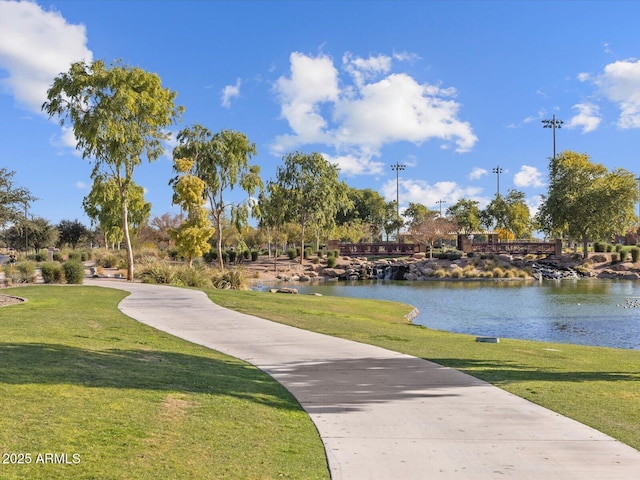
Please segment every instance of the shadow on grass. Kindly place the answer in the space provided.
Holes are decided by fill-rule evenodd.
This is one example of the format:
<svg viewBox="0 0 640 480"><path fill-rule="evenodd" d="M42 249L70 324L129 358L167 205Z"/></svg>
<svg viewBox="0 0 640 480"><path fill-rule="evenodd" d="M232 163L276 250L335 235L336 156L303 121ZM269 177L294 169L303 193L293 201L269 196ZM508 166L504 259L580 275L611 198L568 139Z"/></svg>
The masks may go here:
<svg viewBox="0 0 640 480"><path fill-rule="evenodd" d="M607 371L561 371L562 366L557 368L551 367L545 369L535 368L529 365L523 365L512 362L450 358L440 358L433 360L445 366L459 370L491 383L513 383L533 381L566 382L586 382L593 381L604 382L627 381L640 381L640 373Z"/></svg>
<svg viewBox="0 0 640 480"><path fill-rule="evenodd" d="M165 351L127 350L91 350L56 344L30 343L0 343L0 383L11 384L41 384L45 385L64 384L92 387L187 392L229 396L283 409L299 409L296 401L278 384L254 367L223 360Z"/></svg>

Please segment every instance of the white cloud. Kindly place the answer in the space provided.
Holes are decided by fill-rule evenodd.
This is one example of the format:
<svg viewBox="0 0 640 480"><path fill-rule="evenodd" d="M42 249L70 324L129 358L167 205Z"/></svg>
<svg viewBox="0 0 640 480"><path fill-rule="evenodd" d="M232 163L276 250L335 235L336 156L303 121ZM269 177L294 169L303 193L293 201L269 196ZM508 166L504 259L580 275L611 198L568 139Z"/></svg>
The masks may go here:
<svg viewBox="0 0 640 480"><path fill-rule="evenodd" d="M54 78L59 74L68 70L71 64L76 61L92 61L92 52L86 48L87 41L85 27L81 25L70 25L58 12L45 10L34 2L1 1L0 6L0 68L7 71L8 75L0 80L0 86L3 92L14 96L18 102L25 105L32 111L40 112L42 103L46 100L46 93Z"/></svg>
<svg viewBox="0 0 640 480"><path fill-rule="evenodd" d="M604 94L607 99L617 104L621 111L618 123L619 128L640 128L640 61L635 59L627 59L629 60L617 61L607 65L602 73L596 78L595 82Z"/></svg>
<svg viewBox="0 0 640 480"><path fill-rule="evenodd" d="M226 108L230 108L231 102L232 99L239 96L240 94L241 79L238 78L235 85L228 85L223 88L221 95L221 102L222 106Z"/></svg>
<svg viewBox="0 0 640 480"><path fill-rule="evenodd" d="M486 169L478 167L474 167L468 177L471 180L475 180L487 175L490 173Z"/></svg>
<svg viewBox="0 0 640 480"><path fill-rule="evenodd" d="M284 135L277 140L285 150L290 146L301 145L307 143L324 143L328 138L325 129L327 122L321 114L320 105L327 102L335 102L339 99L338 72L334 66L332 59L324 55L314 58L295 52L290 55L291 77L280 77L277 81L275 87L281 102L281 116L286 119L294 133L293 135Z"/></svg>
<svg viewBox="0 0 640 480"><path fill-rule="evenodd" d="M472 187L464 187L450 181L438 182L432 185L427 182L421 180L407 179L400 179L399 183L400 189L400 208L406 208L409 202L424 204L428 208L434 210L439 207L437 202L441 200L446 202L443 206L443 210L449 206L454 204L462 198L468 198L476 200L480 200L479 196L482 192L482 188ZM396 182L394 178L385 182L382 187L382 194L388 202L396 199Z"/></svg>
<svg viewBox="0 0 640 480"><path fill-rule="evenodd" d="M542 187L545 185L542 173L535 167L526 165L522 165L521 170L514 175L514 184L518 187Z"/></svg>
<svg viewBox="0 0 640 480"><path fill-rule="evenodd" d="M83 190L87 190L88 188L87 184L81 181L77 181L75 184L75 187L78 189Z"/></svg>
<svg viewBox="0 0 640 480"><path fill-rule="evenodd" d="M373 160L373 157L354 154L350 154L333 156L327 153L323 153L324 158L329 162L338 166L340 173L347 176L366 175L376 175L382 173L384 168L384 163L382 162Z"/></svg>
<svg viewBox="0 0 640 480"><path fill-rule="evenodd" d="M276 155L303 145L319 144L335 148L337 157L372 158L380 155L381 148L386 144L405 141L419 144L432 139L442 140L446 146L453 145L458 152L470 151L478 140L469 123L458 119L460 104L455 101L456 89L421 83L405 73L391 73L394 58L383 55L360 58L346 52L342 60L343 69L354 82L345 83L330 57L322 54L314 58L294 51L290 57L291 68L290 75L280 77L274 86L281 104L281 116L289 122L291 132L277 137L272 148ZM409 54L401 54L402 59Z"/></svg>
<svg viewBox="0 0 640 480"><path fill-rule="evenodd" d="M578 110L579 113L573 117L571 119L567 124L568 128L582 127L582 133L587 133L597 129L601 121L599 107L593 104L583 103L574 105L573 108Z"/></svg>
<svg viewBox="0 0 640 480"><path fill-rule="evenodd" d="M367 60L360 57L355 57L349 52L344 55L342 60L346 70L353 78L356 85L359 89L364 85L365 81L374 78L381 74L384 74L390 71L392 62L392 58L384 55L370 56Z"/></svg>
<svg viewBox="0 0 640 480"><path fill-rule="evenodd" d="M591 81L591 75L588 73L584 72L577 74L577 79L581 82Z"/></svg>

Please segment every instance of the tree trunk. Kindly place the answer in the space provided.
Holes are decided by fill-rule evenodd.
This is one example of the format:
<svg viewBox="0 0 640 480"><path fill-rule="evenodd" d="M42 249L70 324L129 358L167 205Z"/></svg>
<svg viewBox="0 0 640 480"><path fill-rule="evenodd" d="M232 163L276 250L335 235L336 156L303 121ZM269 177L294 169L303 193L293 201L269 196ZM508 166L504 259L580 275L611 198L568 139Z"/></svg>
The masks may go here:
<svg viewBox="0 0 640 480"><path fill-rule="evenodd" d="M304 246L305 228L303 224L301 230L300 257L300 265L303 265L304 253Z"/></svg>
<svg viewBox="0 0 640 480"><path fill-rule="evenodd" d="M583 237L583 259L587 259L588 257L588 241L587 237Z"/></svg>
<svg viewBox="0 0 640 480"><path fill-rule="evenodd" d="M217 246L218 264L220 269L224 271L224 265L222 253L222 236L221 219L221 215L217 215L215 219L216 220L217 240Z"/></svg>
<svg viewBox="0 0 640 480"><path fill-rule="evenodd" d="M134 261L130 235L128 227L128 207L126 198L122 198L121 201L122 201L123 211L122 217L124 238L127 255L127 280L132 282L134 279Z"/></svg>

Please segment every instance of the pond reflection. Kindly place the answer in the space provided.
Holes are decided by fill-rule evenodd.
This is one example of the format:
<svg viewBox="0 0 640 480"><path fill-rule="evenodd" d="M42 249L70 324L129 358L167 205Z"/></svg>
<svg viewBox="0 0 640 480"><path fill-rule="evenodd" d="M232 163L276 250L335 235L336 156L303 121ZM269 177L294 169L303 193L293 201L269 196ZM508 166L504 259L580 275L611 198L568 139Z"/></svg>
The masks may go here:
<svg viewBox="0 0 640 480"><path fill-rule="evenodd" d="M303 294L316 292L325 295L386 299L411 304L420 309L420 314L413 322L435 329L467 334L636 349L640 349L640 307L640 285L629 281L601 280L565 280L558 282L553 281L535 282L448 281L410 282L375 281L368 282L308 284L295 286Z"/></svg>

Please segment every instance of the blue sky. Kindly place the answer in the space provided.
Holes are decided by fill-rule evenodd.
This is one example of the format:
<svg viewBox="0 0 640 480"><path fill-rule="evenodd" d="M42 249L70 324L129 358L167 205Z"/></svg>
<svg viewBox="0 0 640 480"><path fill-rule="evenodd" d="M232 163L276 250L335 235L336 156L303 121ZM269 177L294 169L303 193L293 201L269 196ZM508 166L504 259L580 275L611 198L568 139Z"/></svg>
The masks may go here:
<svg viewBox="0 0 640 480"><path fill-rule="evenodd" d="M589 154L594 162L640 173L640 34L637 26L640 2L630 1L266 1L0 1L0 166L16 171L15 182L30 189L39 199L28 213L57 221L77 218L88 224L80 203L91 187L90 164L75 151L73 137L39 110L52 79L76 60L119 60L158 74L166 87L178 92L177 102L187 110L173 132L198 122L215 132L225 128L241 131L256 143L258 154L251 160L261 166L264 182L274 177L283 155L294 150L320 152L341 168L341 176L350 186L377 190L388 200L396 199L396 174L390 166L398 162L406 166L399 176L400 207L415 201L437 210L440 199L449 207L462 197L478 200L483 207L496 195L497 177L491 170L500 165L500 193L512 188L524 191L533 212L546 190L548 158L553 154L552 130L542 128L542 120L555 116L565 122L556 132L557 152L567 149ZM171 143L164 157L135 171L135 181L144 187L154 215L179 211L171 202Z"/></svg>

